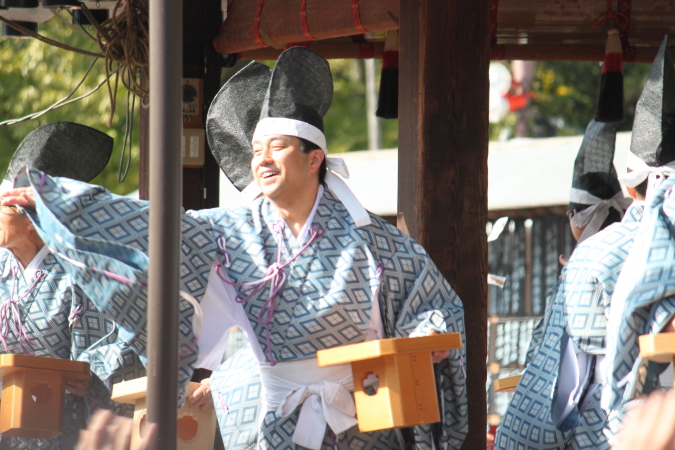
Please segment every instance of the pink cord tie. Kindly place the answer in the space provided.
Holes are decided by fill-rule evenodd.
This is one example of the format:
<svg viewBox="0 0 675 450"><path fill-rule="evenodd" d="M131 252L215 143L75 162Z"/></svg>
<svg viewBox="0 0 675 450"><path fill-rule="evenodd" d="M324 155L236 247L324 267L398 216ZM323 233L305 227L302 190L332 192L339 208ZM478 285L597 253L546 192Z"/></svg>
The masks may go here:
<svg viewBox="0 0 675 450"><path fill-rule="evenodd" d="M35 278L26 293L16 299L15 297L18 293L17 281L18 279L18 269L14 266L12 269L13 278L12 289L9 299L0 306L0 338L5 352L9 352L6 338L10 330L12 319L15 327L19 334L19 344L22 353L33 355L33 352L24 348L24 339L28 347L35 345L28 336L22 320L20 304L35 288L42 280L46 278L47 273L41 270L37 270Z"/></svg>
<svg viewBox="0 0 675 450"><path fill-rule="evenodd" d="M235 299L238 303L245 303L262 291L270 284L270 292L258 316L259 321L265 326L265 332L268 357L272 366L276 365L276 361L273 356L271 348L270 325L274 315L276 298L287 278L284 269L295 260L316 240L324 236L324 229L318 225L314 224L310 226L310 236L308 240L296 254L286 262L282 264L282 255L283 233L286 224L283 220L279 220L271 226L272 231L278 234L278 249L276 262L269 266L264 277L256 281L244 283L234 283L226 279L220 272L221 267L230 268L231 260L226 249L225 239L221 234L217 240L218 247L224 252L223 264L216 264L216 272L222 281L232 286L245 287L237 295Z"/></svg>

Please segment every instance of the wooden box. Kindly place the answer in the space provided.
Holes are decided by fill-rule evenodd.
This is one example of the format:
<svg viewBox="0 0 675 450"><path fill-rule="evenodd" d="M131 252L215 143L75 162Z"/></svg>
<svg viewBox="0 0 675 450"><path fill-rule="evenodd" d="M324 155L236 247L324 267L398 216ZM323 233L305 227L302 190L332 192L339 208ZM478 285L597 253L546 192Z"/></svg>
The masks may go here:
<svg viewBox="0 0 675 450"><path fill-rule="evenodd" d="M660 333L658 334L653 334L643 335L639 337L640 357L644 359L661 363L669 363L674 361L675 357L675 333Z"/></svg>
<svg viewBox="0 0 675 450"><path fill-rule="evenodd" d="M522 377L522 375L515 375L494 380L494 386L496 392L513 392L516 388Z"/></svg>
<svg viewBox="0 0 675 450"><path fill-rule="evenodd" d="M212 450L214 446L216 427L216 416L214 408L205 408L194 407L186 403L178 410L177 419L177 450ZM147 377L144 377L116 384L113 387L112 400L122 403L135 404L135 409L133 419L133 425L130 450L137 450L140 446L141 440L145 435L145 426L147 411L146 401L147 383ZM192 382L186 388L185 396L189 397L201 384Z"/></svg>
<svg viewBox="0 0 675 450"><path fill-rule="evenodd" d="M67 380L87 380L90 376L89 363L62 359L16 354L1 354L0 359L0 377L2 377L2 400L0 408L0 434L4 437L18 437L40 439L46 439L56 437L62 433L64 416L65 384Z"/></svg>
<svg viewBox="0 0 675 450"><path fill-rule="evenodd" d="M431 352L462 348L460 333L449 333L413 338L396 338L371 341L323 350L317 352L318 363L320 367L347 363L351 364L354 382L354 398L356 406L359 430L363 432L433 423L440 420L434 371ZM369 387L369 381L375 378L379 379L379 388Z"/></svg>

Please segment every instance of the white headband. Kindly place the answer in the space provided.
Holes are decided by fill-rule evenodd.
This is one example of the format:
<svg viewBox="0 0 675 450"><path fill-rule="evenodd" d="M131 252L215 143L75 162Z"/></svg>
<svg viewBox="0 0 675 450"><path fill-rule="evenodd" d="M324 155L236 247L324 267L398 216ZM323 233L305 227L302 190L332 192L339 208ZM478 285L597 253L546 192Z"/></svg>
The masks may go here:
<svg viewBox="0 0 675 450"><path fill-rule="evenodd" d="M618 193L613 197L605 200L597 197L583 190L571 188L570 195L570 202L583 204L591 206L579 212L572 217L572 222L579 227L586 227L579 240L579 243L598 232L609 214L609 208L612 207L619 212L622 218L625 211L634 200L624 197L623 191Z"/></svg>
<svg viewBox="0 0 675 450"><path fill-rule="evenodd" d="M633 153L629 151L626 160L626 167L632 171L618 177L618 180L628 187L634 188L643 182L647 179L649 180L647 190L647 197L656 190L663 180L675 173L675 161L670 162L662 166L654 167L649 166Z"/></svg>
<svg viewBox="0 0 675 450"><path fill-rule="evenodd" d="M327 186L344 205L358 227L366 226L372 223L369 214L361 204L342 178L349 178L349 172L342 158L327 158L327 171L325 181ZM293 119L268 117L261 120L257 125L253 137L253 142L265 136L278 135L293 136L307 140L319 146L327 157L328 153L325 136L319 129L305 122ZM241 192L250 202L260 194L261 190L254 181Z"/></svg>
<svg viewBox="0 0 675 450"><path fill-rule="evenodd" d="M259 121L254 132L252 141L255 141L264 136L277 135L293 136L307 140L317 145L323 150L326 155L328 154L327 146L325 136L322 131L312 125L305 122L293 119L268 117Z"/></svg>

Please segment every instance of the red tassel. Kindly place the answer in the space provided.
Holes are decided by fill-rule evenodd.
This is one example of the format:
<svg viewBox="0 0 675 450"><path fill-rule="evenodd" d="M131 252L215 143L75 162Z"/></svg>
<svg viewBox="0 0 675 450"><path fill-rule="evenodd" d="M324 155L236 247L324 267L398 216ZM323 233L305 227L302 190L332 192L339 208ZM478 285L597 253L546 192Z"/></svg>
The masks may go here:
<svg viewBox="0 0 675 450"><path fill-rule="evenodd" d="M618 30L614 29L610 29L608 33L605 56L602 69L601 84L595 118L597 122L616 123L621 122L623 118L623 52L619 35Z"/></svg>

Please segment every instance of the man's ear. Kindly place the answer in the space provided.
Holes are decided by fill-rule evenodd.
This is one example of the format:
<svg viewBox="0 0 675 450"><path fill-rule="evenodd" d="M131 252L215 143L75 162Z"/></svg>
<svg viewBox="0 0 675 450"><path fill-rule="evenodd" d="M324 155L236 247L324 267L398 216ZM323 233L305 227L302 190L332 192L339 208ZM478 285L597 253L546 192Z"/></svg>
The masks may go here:
<svg viewBox="0 0 675 450"><path fill-rule="evenodd" d="M318 172L321 165L326 156L322 149L316 149L309 152L310 169L310 173Z"/></svg>
<svg viewBox="0 0 675 450"><path fill-rule="evenodd" d="M637 196L636 191L634 187L630 187L626 186L626 189L630 197L635 200L637 199Z"/></svg>

